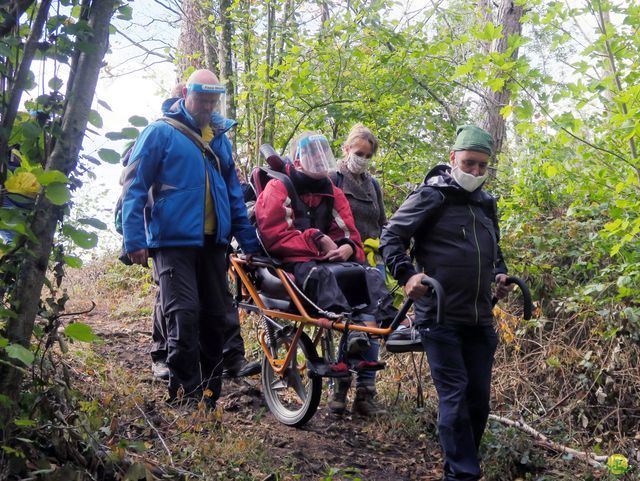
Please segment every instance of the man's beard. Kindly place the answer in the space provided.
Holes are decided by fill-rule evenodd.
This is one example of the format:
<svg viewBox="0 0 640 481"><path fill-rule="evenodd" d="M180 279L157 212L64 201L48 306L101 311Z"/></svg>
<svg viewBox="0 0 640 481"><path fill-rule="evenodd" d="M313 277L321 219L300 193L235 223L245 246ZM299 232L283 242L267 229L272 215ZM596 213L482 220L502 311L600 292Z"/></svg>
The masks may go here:
<svg viewBox="0 0 640 481"><path fill-rule="evenodd" d="M193 115L193 116L196 123L199 128L203 128L208 126L210 122L210 117L211 117L209 113L200 113Z"/></svg>

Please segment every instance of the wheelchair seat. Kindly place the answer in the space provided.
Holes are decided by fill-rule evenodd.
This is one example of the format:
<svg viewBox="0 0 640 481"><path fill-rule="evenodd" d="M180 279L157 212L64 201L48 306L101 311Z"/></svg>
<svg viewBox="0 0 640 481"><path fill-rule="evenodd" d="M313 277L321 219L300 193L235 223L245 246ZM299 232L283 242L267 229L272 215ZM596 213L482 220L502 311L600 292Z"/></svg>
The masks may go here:
<svg viewBox="0 0 640 481"><path fill-rule="evenodd" d="M277 310L287 312L293 311L293 304L285 287L279 277L272 273L268 267L264 266L260 266L255 270L256 282L255 286L258 291L259 297L268 309Z"/></svg>

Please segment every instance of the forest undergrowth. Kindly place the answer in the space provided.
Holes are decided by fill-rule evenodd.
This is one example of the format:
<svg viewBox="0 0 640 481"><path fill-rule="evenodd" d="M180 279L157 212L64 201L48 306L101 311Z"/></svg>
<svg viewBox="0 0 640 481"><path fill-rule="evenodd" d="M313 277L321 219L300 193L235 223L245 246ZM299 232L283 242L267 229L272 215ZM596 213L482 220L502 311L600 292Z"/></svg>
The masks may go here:
<svg viewBox="0 0 640 481"><path fill-rule="evenodd" d="M14 440L4 446L4 459L9 461L9 479L87 479L106 480L169 479L310 480L437 480L441 475L441 456L437 441L435 392L430 381L426 360L422 354L382 355L388 368L380 374L378 385L380 400L388 410L388 415L370 421L348 415L340 419L327 413L325 392L318 414L301 430L280 425L268 411L262 399L259 377L225 382L219 408L212 414L201 409L171 408L164 403L166 385L151 378L149 355L151 309L155 288L146 270L124 267L109 258L69 272L64 284L70 297L62 323L82 322L91 326L98 339L90 343L52 343L41 369L50 376L37 381L29 413ZM571 316L538 308L533 320L526 322L511 314L519 310L516 297L497 314L502 341L497 352L492 395L493 415L482 445L486 481L529 480L638 480L637 464L640 460L638 344L619 332L607 337L596 313L587 311ZM503 419L523 423L560 445L597 456L619 453L627 457L632 468L623 476L615 476L606 469L606 461L598 467L574 455L550 448L538 437L503 423ZM243 316L243 332L249 357L258 358L255 319Z"/></svg>

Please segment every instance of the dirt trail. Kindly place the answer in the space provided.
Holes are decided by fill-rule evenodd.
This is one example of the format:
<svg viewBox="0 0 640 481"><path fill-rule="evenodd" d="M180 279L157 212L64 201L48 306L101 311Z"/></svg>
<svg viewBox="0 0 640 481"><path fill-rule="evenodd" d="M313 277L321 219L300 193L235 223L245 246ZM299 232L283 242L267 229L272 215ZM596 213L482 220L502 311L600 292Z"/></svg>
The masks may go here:
<svg viewBox="0 0 640 481"><path fill-rule="evenodd" d="M268 411L262 398L260 376L246 379L225 381L220 402L223 408L222 424L226 432L260 439L273 466L277 467L272 475L253 479L279 481L293 479L307 480L330 479L335 480L358 479L372 481L439 480L440 451L433 440L422 435L418 438L400 434L389 423L389 419L373 420L347 415L338 418L327 411L325 394L318 411L311 421L300 430L279 424ZM151 342L151 327L149 318L133 319L113 319L106 305L99 302L95 310L76 320L90 324L104 342L93 347L105 362L123 369L133 377L133 382L148 385L153 399L152 408L158 410L167 409L161 402L166 390L164 385L151 379L150 360L147 351Z"/></svg>

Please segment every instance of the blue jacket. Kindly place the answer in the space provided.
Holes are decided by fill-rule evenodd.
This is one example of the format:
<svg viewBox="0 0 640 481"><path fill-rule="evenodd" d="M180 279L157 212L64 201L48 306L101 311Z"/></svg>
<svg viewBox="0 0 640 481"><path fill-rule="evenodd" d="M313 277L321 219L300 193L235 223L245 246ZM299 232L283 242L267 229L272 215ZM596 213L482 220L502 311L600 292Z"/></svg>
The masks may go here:
<svg viewBox="0 0 640 481"><path fill-rule="evenodd" d="M216 215L215 241L220 244L227 244L233 235L246 253L259 252L259 246L253 225L249 222L241 188L232 158L231 144L225 134L236 123L219 117L213 119L215 135L209 145L219 158L222 172L211 162L191 140L175 128L161 120L155 121L145 128L137 140L129 161L130 165L137 163L136 174L124 196L122 209L125 250L129 253L146 248L193 246L204 246L205 172L209 174L210 188ZM184 99L176 103L168 101L163 104L163 114L181 121L197 133L201 133L184 107ZM145 206L149 213L145 217Z"/></svg>

